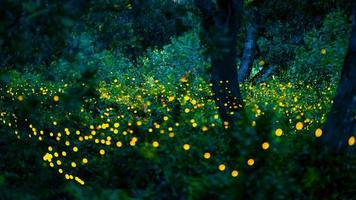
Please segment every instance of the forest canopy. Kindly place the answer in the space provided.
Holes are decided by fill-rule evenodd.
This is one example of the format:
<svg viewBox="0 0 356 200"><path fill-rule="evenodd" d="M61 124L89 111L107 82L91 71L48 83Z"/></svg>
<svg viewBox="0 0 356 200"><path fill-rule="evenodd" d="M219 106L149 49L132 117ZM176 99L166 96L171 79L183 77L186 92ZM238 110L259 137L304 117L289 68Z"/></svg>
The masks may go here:
<svg viewBox="0 0 356 200"><path fill-rule="evenodd" d="M350 0L172 0L99 0L95 1L75 0L5 0L0 2L0 199L247 199L354 199L356 192L356 159L355 153L356 125L356 0Z"/></svg>

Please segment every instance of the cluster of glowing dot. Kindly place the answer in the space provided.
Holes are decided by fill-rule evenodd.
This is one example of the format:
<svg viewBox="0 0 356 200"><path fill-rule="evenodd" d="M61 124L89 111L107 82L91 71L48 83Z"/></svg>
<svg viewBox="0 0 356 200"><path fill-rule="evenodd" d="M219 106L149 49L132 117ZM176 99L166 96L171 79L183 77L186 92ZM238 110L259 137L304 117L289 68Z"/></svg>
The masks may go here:
<svg viewBox="0 0 356 200"><path fill-rule="evenodd" d="M195 90L189 88L189 82L187 77L182 76L180 80L181 85L173 88L173 84L162 84L157 80L144 80L139 90L133 89L117 80L110 83L101 83L99 90L101 100L108 103L115 103L125 106L127 111L120 115L117 110L110 107L102 109L100 117L100 123L86 125L82 130L71 130L67 128L60 130L61 125L57 118L50 119L49 127L39 128L27 121L29 130L28 137L44 141L48 140L55 141L62 145L49 145L47 151L43 156L43 160L52 168L54 168L68 180L73 180L81 184L85 184L84 180L75 174L77 168L90 164L93 154L82 154L83 148L79 143L90 142L97 145L95 153L99 156L105 156L115 149L109 147L122 148L132 148L144 142L136 133L143 132L154 137L148 144L154 149L158 150L164 145L170 145L170 141L185 132L187 126L191 128L190 134L201 133L200 138L209 131L229 128L229 122L221 122L212 98L211 85L201 82ZM302 93L294 88L291 83L275 83L279 91L274 90L270 84L263 83L255 87L250 85L241 85L245 90L249 91L244 99L246 106L251 109L255 119L263 115L263 106L273 105L272 109L284 114L288 121L291 128L287 130L277 127L273 130L272 137L281 138L293 131L299 133L305 131L312 131L317 139L323 135L322 128L313 128L325 121L325 113L313 115L333 103L327 94L332 92L330 86L324 93L325 98L308 104L301 103ZM25 87L7 88L6 93L20 103L26 101L26 96L35 95L50 99L55 106L62 102L61 96L69 85L65 84L55 90L51 90L43 86L37 91L29 84ZM17 117L5 111L1 111L1 121L9 127L16 127ZM185 154L202 147L191 141L183 142L179 141L179 147ZM218 161L217 170L223 172L227 170L232 177L238 177L239 171L233 166L228 166L220 161ZM220 152L201 148L201 159L208 162L215 159ZM173 105L180 104L180 113L186 120L176 122ZM274 144L269 141L262 141L259 148L263 151L269 150ZM252 167L259 161L251 157L245 160L247 166ZM350 147L355 144L355 137L351 135L347 142ZM150 118L158 114L162 117L158 120L150 122ZM138 113L144 113L149 117L143 118L137 118ZM203 118L205 113L213 113L211 117ZM19 134L18 130L14 131L19 139L24 136ZM303 90L314 90L308 84ZM252 120L251 126L256 127L256 121ZM137 79L128 77L127 81L135 81ZM262 67L265 63L262 59L259 63ZM83 105L81 112L87 112ZM321 53L325 54L326 50L321 49ZM74 155L77 157L70 160ZM319 116L314 118L309 116Z"/></svg>

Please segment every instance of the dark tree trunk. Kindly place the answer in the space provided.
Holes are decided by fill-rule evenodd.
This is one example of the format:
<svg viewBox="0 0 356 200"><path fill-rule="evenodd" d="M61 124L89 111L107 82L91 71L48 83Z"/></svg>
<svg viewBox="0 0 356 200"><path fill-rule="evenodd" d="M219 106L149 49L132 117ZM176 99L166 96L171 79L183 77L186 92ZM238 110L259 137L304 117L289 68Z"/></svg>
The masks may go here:
<svg viewBox="0 0 356 200"><path fill-rule="evenodd" d="M215 4L210 0L195 0L195 3L203 14L203 20L202 24L205 32L201 34L202 41L206 41L209 54L211 59L213 92L214 92L216 104L218 107L219 115L223 121L231 122L235 120L239 117L242 104L242 100L238 84L238 75L236 63L236 58L237 32L241 23L242 0L217 0Z"/></svg>
<svg viewBox="0 0 356 200"><path fill-rule="evenodd" d="M270 65L272 66L264 67L252 78L252 83L257 84L262 83L260 82L265 82L276 70L279 67L276 65Z"/></svg>
<svg viewBox="0 0 356 200"><path fill-rule="evenodd" d="M353 0L353 20L351 37L350 42L347 53L345 59L340 81L336 94L333 105L324 128L326 134L324 139L329 146L335 151L339 151L343 149L347 149L348 145L348 139L352 136L356 136L356 128L355 124L356 120L356 0ZM348 149L351 151L351 148Z"/></svg>
<svg viewBox="0 0 356 200"><path fill-rule="evenodd" d="M245 41L243 54L241 62L239 69L238 79L240 83L246 81L249 77L251 73L256 50L257 35L258 29L259 19L260 17L258 12L257 9L253 8L252 7L250 17L250 21L247 27L246 37Z"/></svg>

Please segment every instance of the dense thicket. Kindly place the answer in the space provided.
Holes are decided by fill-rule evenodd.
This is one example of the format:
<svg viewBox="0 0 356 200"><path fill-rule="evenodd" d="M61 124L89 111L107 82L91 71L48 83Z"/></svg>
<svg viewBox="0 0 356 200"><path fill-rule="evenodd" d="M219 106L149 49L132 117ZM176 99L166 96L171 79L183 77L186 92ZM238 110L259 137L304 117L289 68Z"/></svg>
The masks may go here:
<svg viewBox="0 0 356 200"><path fill-rule="evenodd" d="M84 1L0 0L0 194L2 199L287 199L353 199L355 192L355 141L354 128L354 78L355 74L354 51L354 29L351 22L351 0L290 0L282 1L238 0L222 1L178 0L112 0ZM329 141L334 141L346 148L335 153ZM244 76L237 84L239 67L244 68ZM340 127L344 131L340 140L337 133ZM350 126L339 127L339 120Z"/></svg>

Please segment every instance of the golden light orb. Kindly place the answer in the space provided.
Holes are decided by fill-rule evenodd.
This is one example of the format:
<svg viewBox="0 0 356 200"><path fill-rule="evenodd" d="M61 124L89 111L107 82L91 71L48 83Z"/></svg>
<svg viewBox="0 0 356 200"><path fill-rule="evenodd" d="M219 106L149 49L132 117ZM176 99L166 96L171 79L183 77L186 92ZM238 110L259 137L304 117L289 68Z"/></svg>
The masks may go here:
<svg viewBox="0 0 356 200"><path fill-rule="evenodd" d="M57 102L59 101L59 98L56 94L53 98L54 101Z"/></svg>
<svg viewBox="0 0 356 200"><path fill-rule="evenodd" d="M239 173L238 172L237 170L233 170L231 173L232 178L233 177L237 177Z"/></svg>
<svg viewBox="0 0 356 200"><path fill-rule="evenodd" d="M353 136L349 137L348 141L348 145L351 146L355 145L355 138L356 137Z"/></svg>
<svg viewBox="0 0 356 200"><path fill-rule="evenodd" d="M247 160L247 164L250 166L254 165L255 162L254 159L251 158Z"/></svg>
<svg viewBox="0 0 356 200"><path fill-rule="evenodd" d="M153 143L152 141L152 145L154 148L158 148L159 146L159 142L155 141Z"/></svg>
<svg viewBox="0 0 356 200"><path fill-rule="evenodd" d="M301 122L297 122L295 126L296 130L302 130L304 126L305 125Z"/></svg>
<svg viewBox="0 0 356 200"><path fill-rule="evenodd" d="M321 137L323 132L321 128L317 128L315 131L315 137Z"/></svg>
<svg viewBox="0 0 356 200"><path fill-rule="evenodd" d="M218 168L220 171L224 171L226 168L227 167L223 164L220 164L218 167Z"/></svg>
<svg viewBox="0 0 356 200"><path fill-rule="evenodd" d="M204 158L207 159L211 158L211 154L209 152L205 152L203 155Z"/></svg>
<svg viewBox="0 0 356 200"><path fill-rule="evenodd" d="M280 128L278 128L277 130L276 128L275 135L279 137L283 134L283 130Z"/></svg>
<svg viewBox="0 0 356 200"><path fill-rule="evenodd" d="M265 143L262 143L262 149L267 150L270 146L271 145L267 142L263 142Z"/></svg>

